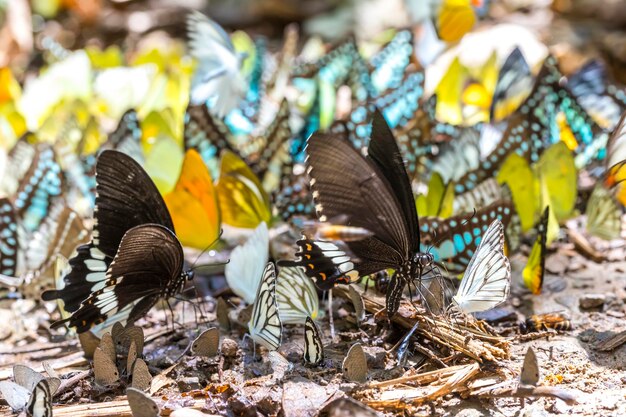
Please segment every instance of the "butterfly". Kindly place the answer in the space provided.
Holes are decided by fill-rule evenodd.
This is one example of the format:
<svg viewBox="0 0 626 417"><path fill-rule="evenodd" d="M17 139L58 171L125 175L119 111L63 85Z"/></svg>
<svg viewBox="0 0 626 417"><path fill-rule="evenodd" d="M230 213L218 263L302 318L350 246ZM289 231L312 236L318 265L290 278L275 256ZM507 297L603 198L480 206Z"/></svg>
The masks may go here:
<svg viewBox="0 0 626 417"><path fill-rule="evenodd" d="M237 106L246 93L247 85L241 73L241 67L245 56L237 53L230 38L220 25L198 12L194 12L188 15L187 24L189 36L189 46L191 54L199 62L192 79L190 102L194 104L200 104L212 100L212 109L218 117L222 118Z"/></svg>
<svg viewBox="0 0 626 417"><path fill-rule="evenodd" d="M620 99L619 89L609 81L606 69L602 62L595 60L591 60L586 63L577 71L568 77L567 86L582 106L601 127L608 128L613 128L620 118L620 114L626 106L626 97L622 90Z"/></svg>
<svg viewBox="0 0 626 417"><path fill-rule="evenodd" d="M453 211L454 193L453 183L450 182L445 184L441 176L436 172L432 175L428 185L428 190L426 194L419 195L416 199L417 212L422 216L430 216L444 218L450 217Z"/></svg>
<svg viewBox="0 0 626 417"><path fill-rule="evenodd" d="M406 68L411 61L413 54L413 45L414 41L412 32L409 30L401 30L396 33L391 41L370 59L371 73L371 83L378 96L385 91L395 89L399 87L403 79Z"/></svg>
<svg viewBox="0 0 626 417"><path fill-rule="evenodd" d="M148 366L142 358L136 358L132 367L132 373L131 387L144 391L146 391L151 387L152 377L149 371Z"/></svg>
<svg viewBox="0 0 626 417"><path fill-rule="evenodd" d="M339 280L346 281L346 274L354 271L363 276L389 268L396 269L388 287L386 311L390 317L397 311L406 284L420 279L423 272L433 261L432 255L420 253L420 232L414 199L407 174L394 138L381 113L377 112L373 116L372 134L367 157L363 157L350 143L332 134L315 133L308 141L306 166L318 218L322 222L335 218L345 218L345 224L369 230L373 234L365 239L345 243L355 259L338 249L334 243L299 241L298 261L282 262L284 266L303 266L308 276L315 280L318 287L334 285Z"/></svg>
<svg viewBox="0 0 626 417"><path fill-rule="evenodd" d="M60 166L58 165L54 151L51 147L41 146L36 151L30 167L19 182L17 191L13 199L13 204L15 208L17 218L21 223L27 232L31 233L37 230L46 217L55 199L61 196L63 188L63 178Z"/></svg>
<svg viewBox="0 0 626 417"><path fill-rule="evenodd" d="M500 184L506 183L511 191L513 200L521 221L522 231L528 231L534 224L536 219L545 206L550 204L553 214L557 220L564 220L571 214L574 208L577 196L577 171L572 153L563 142L558 142L546 150L541 156L535 165L531 167L524 158L516 154L512 154L504 161L496 178Z"/></svg>
<svg viewBox="0 0 626 417"><path fill-rule="evenodd" d="M191 149L186 152L181 172L174 190L164 196L164 200L171 215L179 239L182 245L199 249L204 249L217 239L220 233L220 215L216 192L210 175L198 151Z"/></svg>
<svg viewBox="0 0 626 417"><path fill-rule="evenodd" d="M216 187L223 223L235 227L251 229L256 227L262 222L269 224L271 220L271 210L269 197L265 191L260 181L244 161L232 152L224 151L222 155L220 172Z"/></svg>
<svg viewBox="0 0 626 417"><path fill-rule="evenodd" d="M156 402L141 390L134 387L129 387L126 391L128 401L131 411L133 417L158 417L160 414L160 410Z"/></svg>
<svg viewBox="0 0 626 417"><path fill-rule="evenodd" d="M345 378L351 381L362 383L366 382L367 378L368 369L366 356L360 343L354 343L349 350L342 364L342 371Z"/></svg>
<svg viewBox="0 0 626 417"><path fill-rule="evenodd" d="M219 331L216 327L211 327L200 334L192 343L191 350L194 355L201 356L212 357L216 355L218 351L219 347Z"/></svg>
<svg viewBox="0 0 626 417"><path fill-rule="evenodd" d="M174 233L174 227L166 205L154 184L143 169L129 156L113 150L106 150L101 153L96 166L97 194L94 212L95 221L91 244L78 246L76 256L70 260L71 271L64 279L66 285L63 289L43 292L42 299L48 301L61 298L67 311L73 314L67 319L55 322L52 326L57 327L66 322L82 333L94 325L113 319L134 321L141 317L161 298L168 298L180 291L186 280L192 278L192 272L182 272L183 262L182 246Z"/></svg>
<svg viewBox="0 0 626 417"><path fill-rule="evenodd" d="M611 190L617 200L622 206L626 206L626 188L622 183L626 177L626 163L623 162L626 160L626 112L624 112L608 140L607 147L607 157L605 161L605 171L603 181L605 187Z"/></svg>
<svg viewBox="0 0 626 417"><path fill-rule="evenodd" d="M248 324L248 327L251 338L265 347L269 350L277 350L281 343L282 337L282 325L278 311L276 299L276 275L274 263L269 262L264 270L262 279L259 283L252 311L252 316Z"/></svg>
<svg viewBox="0 0 626 417"><path fill-rule="evenodd" d="M535 386L538 384L540 375L539 372L539 368L537 358L532 347L528 347L523 363L520 375L520 385Z"/></svg>
<svg viewBox="0 0 626 417"><path fill-rule="evenodd" d="M268 261L269 251L269 235L268 228L265 222L261 222L248 238L244 244L235 247L230 256L230 260L225 267L225 278L231 290L248 304L253 304L256 298L256 292Z"/></svg>
<svg viewBox="0 0 626 417"><path fill-rule="evenodd" d="M502 120L511 114L516 110L531 91L533 86L533 82L531 70L520 49L516 46L508 56L500 69L494 91L491 105L489 118L492 122Z"/></svg>
<svg viewBox="0 0 626 417"><path fill-rule="evenodd" d="M262 181L263 189L269 192L274 191L280 183L283 171L290 168L291 157L289 153L290 140L292 134L289 123L290 111L287 100L283 100L273 122L267 128L259 141L263 143L257 148L254 153L247 156L251 169Z"/></svg>
<svg viewBox="0 0 626 417"><path fill-rule="evenodd" d="M50 385L46 379L41 379L34 388L30 398L26 407L26 410L29 416L34 417L52 417L53 413L52 408L52 391Z"/></svg>
<svg viewBox="0 0 626 417"><path fill-rule="evenodd" d="M306 317L305 325L304 344L304 355L303 355L305 363L312 365L317 365L323 361L323 346L319 330L311 317Z"/></svg>
<svg viewBox="0 0 626 417"><path fill-rule="evenodd" d="M227 150L234 152L233 144L233 140L228 129L221 120L211 115L206 105L190 105L186 108L183 133L185 150L194 149L201 155L203 160L209 169L212 178L216 178L219 174L219 158L222 151Z"/></svg>
<svg viewBox="0 0 626 417"><path fill-rule="evenodd" d="M302 324L309 317L313 319L317 318L319 311L319 299L316 288L310 278L299 267L281 267L277 276L276 289L276 296L279 314L282 323L287 324Z"/></svg>
<svg viewBox="0 0 626 417"><path fill-rule="evenodd" d="M497 219L505 225L509 224L513 215L514 208L510 202L503 200L499 200L491 204L477 210L472 214L460 214L444 219L429 217L422 217L421 226L423 236L421 244L421 250L432 254L434 261L451 275L458 275L465 271L481 242L484 235L493 221Z"/></svg>
<svg viewBox="0 0 626 417"><path fill-rule="evenodd" d="M14 411L20 411L26 408L27 410L32 407L33 412L37 412L39 416L51 416L51 404L52 395L57 391L62 381L56 376L51 375L47 378L25 365L17 364L13 366L13 372L14 382L8 381L0 381L0 392L5 400ZM42 413L48 408L50 413L46 414ZM41 384L42 380L46 383Z"/></svg>
<svg viewBox="0 0 626 417"><path fill-rule="evenodd" d="M587 202L587 206L585 212L587 218L586 229L591 235L607 240L617 239L621 236L622 220L621 220L623 209L616 199L614 194L611 190L606 188L604 184L600 183L595 186Z"/></svg>
<svg viewBox="0 0 626 417"><path fill-rule="evenodd" d="M496 306L504 301L508 296L510 287L511 271L509 260L504 253L504 228L502 222L494 220L484 235L465 272L459 288L452 300L453 305L466 314L487 310Z"/></svg>
<svg viewBox="0 0 626 417"><path fill-rule="evenodd" d="M537 228L537 235L526 264L522 273L523 279L526 287L530 289L533 294L540 294L542 288L545 270L545 261L548 226L550 207L547 205L539 221Z"/></svg>

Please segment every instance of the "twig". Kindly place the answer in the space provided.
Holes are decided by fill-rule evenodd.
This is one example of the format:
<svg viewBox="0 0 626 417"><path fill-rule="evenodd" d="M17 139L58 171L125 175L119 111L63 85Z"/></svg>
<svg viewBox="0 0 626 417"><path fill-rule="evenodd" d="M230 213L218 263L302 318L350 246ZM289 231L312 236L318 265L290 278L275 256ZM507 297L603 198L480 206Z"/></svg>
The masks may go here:
<svg viewBox="0 0 626 417"><path fill-rule="evenodd" d="M92 370L85 370L87 371L83 371L76 375L63 381L56 393L56 395L60 394L66 391L74 385L92 374Z"/></svg>
<svg viewBox="0 0 626 417"><path fill-rule="evenodd" d="M489 388L482 389L478 392L469 394L481 398L510 397L522 398L535 397L549 397L558 398L570 405L577 404L576 394L573 391L565 390L561 388L545 386L536 387L530 386L523 386L522 385L515 387L503 387Z"/></svg>

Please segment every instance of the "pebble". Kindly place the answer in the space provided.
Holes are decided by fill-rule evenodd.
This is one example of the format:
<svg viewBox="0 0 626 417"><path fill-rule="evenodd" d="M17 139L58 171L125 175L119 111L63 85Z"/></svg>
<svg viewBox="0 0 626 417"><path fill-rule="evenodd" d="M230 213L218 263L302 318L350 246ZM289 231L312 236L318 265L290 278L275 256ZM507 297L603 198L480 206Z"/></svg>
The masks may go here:
<svg viewBox="0 0 626 417"><path fill-rule="evenodd" d="M579 307L582 309L592 309L601 307L605 304L606 296L602 294L587 294L582 296L579 300Z"/></svg>
<svg viewBox="0 0 626 417"><path fill-rule="evenodd" d="M224 338L221 348L222 352L225 357L233 357L237 356L238 349L238 345L237 342L232 339L228 338Z"/></svg>
<svg viewBox="0 0 626 417"><path fill-rule="evenodd" d="M183 377L179 379L178 379L177 383L179 388L181 392L185 392L194 390L198 390L202 388L200 384L199 379L198 377Z"/></svg>

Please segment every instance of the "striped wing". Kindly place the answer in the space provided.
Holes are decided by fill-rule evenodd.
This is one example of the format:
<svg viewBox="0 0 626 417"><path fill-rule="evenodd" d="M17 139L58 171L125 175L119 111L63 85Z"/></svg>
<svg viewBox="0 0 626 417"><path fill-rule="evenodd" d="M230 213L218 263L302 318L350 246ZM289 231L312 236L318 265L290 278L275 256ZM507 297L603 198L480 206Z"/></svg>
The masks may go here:
<svg viewBox="0 0 626 417"><path fill-rule="evenodd" d="M282 325L278 311L278 307L276 299L276 275L274 263L269 262L266 267L261 281L258 288L250 322L248 324L250 335L254 341L259 343L270 350L277 350L281 343Z"/></svg>
<svg viewBox="0 0 626 417"><path fill-rule="evenodd" d="M277 279L276 290L276 295L280 318L284 324L302 324L309 316L314 319L318 316L319 300L317 292L311 279L299 267L282 267L279 272Z"/></svg>
<svg viewBox="0 0 626 417"><path fill-rule="evenodd" d="M35 387L28 402L26 410L29 416L34 417L52 417L53 414L52 409L52 392L47 380L42 379Z"/></svg>
<svg viewBox="0 0 626 417"><path fill-rule="evenodd" d="M311 317L307 317L305 324L304 353L304 360L307 364L316 365L323 361L323 346L319 330Z"/></svg>
<svg viewBox="0 0 626 417"><path fill-rule="evenodd" d="M508 295L510 286L511 272L510 263L504 252L504 228L502 222L495 220L490 226L470 262L462 280L459 290L453 298L453 303L465 313L469 313L487 310L494 307L504 301Z"/></svg>

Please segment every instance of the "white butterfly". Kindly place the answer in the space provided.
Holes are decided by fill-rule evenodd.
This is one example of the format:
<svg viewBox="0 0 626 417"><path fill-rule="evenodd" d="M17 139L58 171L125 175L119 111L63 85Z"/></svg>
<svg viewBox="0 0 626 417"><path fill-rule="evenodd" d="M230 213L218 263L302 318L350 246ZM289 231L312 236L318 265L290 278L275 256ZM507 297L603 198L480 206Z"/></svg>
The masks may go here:
<svg viewBox="0 0 626 417"><path fill-rule="evenodd" d="M258 287L250 321L248 325L250 335L254 341L259 343L270 350L275 350L281 345L282 325L278 311L276 299L276 275L274 263L269 262L266 267L263 273L263 277Z"/></svg>
<svg viewBox="0 0 626 417"><path fill-rule="evenodd" d="M304 272L300 267L282 267L279 271L276 287L276 295L279 311L281 321L285 324L301 324L305 322L306 318L310 316L312 319L316 319L318 315L319 303L319 298L315 287L312 281Z"/></svg>
<svg viewBox="0 0 626 417"><path fill-rule="evenodd" d="M229 286L235 294L242 298L247 304L253 304L256 298L256 290L259 286L263 271L268 261L269 241L269 235L266 223L262 222L244 244L238 246L232 251L229 262L225 268L225 277Z"/></svg>
<svg viewBox="0 0 626 417"><path fill-rule="evenodd" d="M192 81L191 94L191 104L201 104L210 99L215 100L212 106L214 113L221 118L234 109L245 94L247 86L244 78L240 71L241 65L246 56L236 52L231 40L222 27L212 20L198 12L193 12L188 16L187 23L189 35L189 47L192 56L199 61Z"/></svg>
<svg viewBox="0 0 626 417"><path fill-rule="evenodd" d="M503 302L509 294L511 271L509 260L504 253L504 228L500 220L494 220L482 237L481 242L473 256L462 279L459 290L452 300L453 304L466 314L490 309Z"/></svg>

